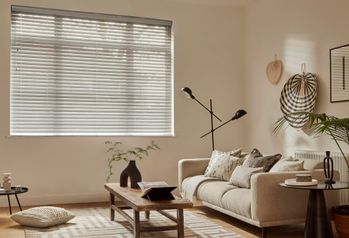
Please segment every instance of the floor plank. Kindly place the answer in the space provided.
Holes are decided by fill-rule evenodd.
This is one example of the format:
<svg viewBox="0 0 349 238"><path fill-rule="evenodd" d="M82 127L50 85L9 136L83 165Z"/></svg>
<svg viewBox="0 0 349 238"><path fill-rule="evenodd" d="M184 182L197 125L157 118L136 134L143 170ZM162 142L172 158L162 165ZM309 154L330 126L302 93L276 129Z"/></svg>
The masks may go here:
<svg viewBox="0 0 349 238"><path fill-rule="evenodd" d="M260 237L261 229L216 211L206 207L197 207L190 210L200 216L205 217L214 222L222 226L247 238L256 238ZM24 232L23 228L9 218L9 212L7 208L0 208L0 238L24 238ZM299 238L303 237L304 224L298 224L296 225L289 225L285 226L273 227L268 229L267 238ZM84 204L72 204L56 205L67 209L74 208L88 208L100 206L107 207L109 203L86 203ZM14 208L15 213L19 208ZM30 207L25 207L22 209L26 209ZM334 237L338 237L336 233Z"/></svg>

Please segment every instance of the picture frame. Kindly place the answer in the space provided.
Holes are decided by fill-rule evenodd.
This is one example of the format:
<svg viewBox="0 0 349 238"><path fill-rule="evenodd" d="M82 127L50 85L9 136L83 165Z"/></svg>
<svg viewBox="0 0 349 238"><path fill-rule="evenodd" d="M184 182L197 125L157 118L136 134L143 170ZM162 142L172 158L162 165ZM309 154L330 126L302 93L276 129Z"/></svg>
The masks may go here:
<svg viewBox="0 0 349 238"><path fill-rule="evenodd" d="M330 102L332 103L349 101L349 44L340 46L330 49Z"/></svg>

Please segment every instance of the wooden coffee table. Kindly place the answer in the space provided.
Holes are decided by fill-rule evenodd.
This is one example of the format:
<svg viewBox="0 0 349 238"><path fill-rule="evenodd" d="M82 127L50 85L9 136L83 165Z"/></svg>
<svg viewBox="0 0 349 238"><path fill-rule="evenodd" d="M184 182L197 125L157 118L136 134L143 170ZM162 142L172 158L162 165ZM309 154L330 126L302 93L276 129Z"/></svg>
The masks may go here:
<svg viewBox="0 0 349 238"><path fill-rule="evenodd" d="M140 238L141 231L142 232L163 231L168 230L177 230L177 234L179 238L184 238L184 225L183 208L190 208L194 205L190 201L183 199L177 198L174 200L154 201L150 201L141 197L142 193L140 189L134 189L127 187L120 187L119 183L107 183L103 186L110 192L110 217L112 221L115 219L115 211L121 214L133 227L134 237L136 238ZM176 223L176 225L171 225L152 227L142 227L140 221L140 212L145 211L146 220L150 218L150 211L156 211L168 218ZM164 211L164 210L168 209L177 209L177 218ZM124 209L132 209L134 216L133 218L124 211ZM120 201L114 201L116 196Z"/></svg>

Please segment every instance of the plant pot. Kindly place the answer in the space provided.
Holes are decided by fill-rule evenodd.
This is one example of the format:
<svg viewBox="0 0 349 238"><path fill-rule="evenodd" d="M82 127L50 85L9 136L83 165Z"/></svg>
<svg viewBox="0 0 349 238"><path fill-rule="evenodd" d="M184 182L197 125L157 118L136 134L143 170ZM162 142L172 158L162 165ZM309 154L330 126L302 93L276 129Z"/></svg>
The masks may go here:
<svg viewBox="0 0 349 238"><path fill-rule="evenodd" d="M333 208L333 212L335 225L338 235L342 238L346 238L349 237L349 205L346 205L342 206L338 206Z"/></svg>
<svg viewBox="0 0 349 238"><path fill-rule="evenodd" d="M120 186L123 187L127 187L128 183L128 178L130 178L131 186L131 188L139 188L138 184L137 183L142 181L142 179L141 174L136 165L136 164L135 160L130 160L128 166L121 172L120 177Z"/></svg>

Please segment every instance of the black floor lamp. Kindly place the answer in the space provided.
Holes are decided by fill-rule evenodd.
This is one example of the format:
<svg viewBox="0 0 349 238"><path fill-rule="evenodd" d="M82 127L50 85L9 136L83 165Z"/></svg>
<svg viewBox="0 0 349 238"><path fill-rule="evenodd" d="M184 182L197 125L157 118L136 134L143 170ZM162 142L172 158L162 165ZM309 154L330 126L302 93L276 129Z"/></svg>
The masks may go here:
<svg viewBox="0 0 349 238"><path fill-rule="evenodd" d="M218 117L218 116L214 114L213 110L212 99L210 99L210 108L208 108L197 99L193 94L191 89L187 87L185 87L181 89L187 97L194 100L198 103L205 109L210 113L211 129L210 131L200 137L201 138L202 138L210 134L211 134L212 151L213 150L215 149L214 140L214 131L215 131L220 128L232 121L240 118L247 114L247 112L246 111L242 109L238 110L232 118L225 122L215 128L214 129L213 118L214 117L221 122L223 121Z"/></svg>

